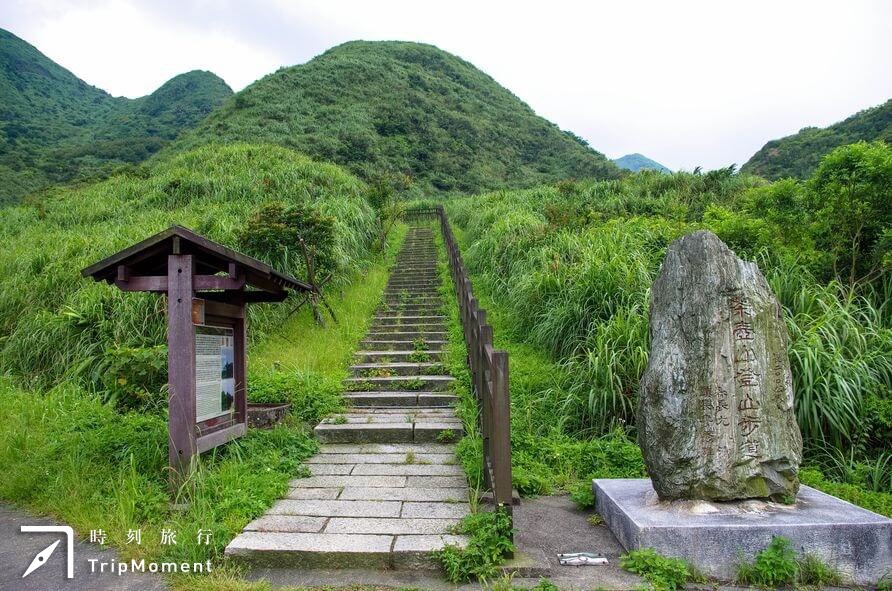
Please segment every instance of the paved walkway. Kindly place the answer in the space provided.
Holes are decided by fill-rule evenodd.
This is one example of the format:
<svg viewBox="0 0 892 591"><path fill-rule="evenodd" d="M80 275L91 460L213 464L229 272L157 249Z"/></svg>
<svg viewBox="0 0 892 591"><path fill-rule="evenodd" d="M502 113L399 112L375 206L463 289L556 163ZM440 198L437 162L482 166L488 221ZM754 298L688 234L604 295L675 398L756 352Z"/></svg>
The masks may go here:
<svg viewBox="0 0 892 591"><path fill-rule="evenodd" d="M590 512L578 510L567 495L526 499L514 508L518 560L505 563L503 572L513 573L512 587L530 588L536 585L541 577L547 577L563 591L589 591L595 589L625 590L630 591L647 587L640 577L619 568L619 556L624 552L618 541L604 525L592 526L587 520ZM423 589L429 591L477 591L486 587L477 582L456 586L446 582L439 573L428 571L387 571L355 568L348 570L260 568L251 570L247 577L252 580L266 580L274 587L349 587L357 585L376 587ZM581 551L602 553L610 563L602 566L559 566L557 553ZM696 591L696 586L688 585L690 591ZM722 586L722 591L731 591Z"/></svg>
<svg viewBox="0 0 892 591"><path fill-rule="evenodd" d="M434 568L429 553L449 543L462 544L464 539L449 532L469 512L468 487L464 471L455 461L454 444L464 431L452 408L456 398L450 389L453 378L446 374L440 360L447 339L433 231L429 226L412 226L409 231L384 294L384 299L345 383L347 412L324 420L314 431L323 444L319 453L308 461L311 477L292 481L290 493L271 507L265 515L249 524L226 548L227 555L255 565L330 568Z"/></svg>
<svg viewBox="0 0 892 591"><path fill-rule="evenodd" d="M119 559L116 551L75 539L73 547L74 579L66 579L66 536L62 533L24 533L19 529L23 525L57 526L61 524L48 518L32 516L19 509L5 505L0 505L0 591L71 591L88 589L98 591L160 591L167 588L160 575L145 573L128 573L121 575L106 573L91 573L91 558L108 564ZM22 579L22 577L34 558L57 539L61 541L44 564Z"/></svg>

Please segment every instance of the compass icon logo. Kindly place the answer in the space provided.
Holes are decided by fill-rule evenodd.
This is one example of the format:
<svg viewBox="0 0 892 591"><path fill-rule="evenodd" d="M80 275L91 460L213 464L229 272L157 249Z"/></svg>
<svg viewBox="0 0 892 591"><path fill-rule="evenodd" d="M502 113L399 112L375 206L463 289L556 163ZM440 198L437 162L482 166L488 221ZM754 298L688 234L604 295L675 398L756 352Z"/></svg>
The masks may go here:
<svg viewBox="0 0 892 591"><path fill-rule="evenodd" d="M22 533L64 533L66 536L66 542L67 564L66 574L69 579L73 579L73 531L71 527L67 526L30 526L24 525L20 527ZM51 544L36 555L22 576L24 578L45 564L56 548L61 540L57 540Z"/></svg>

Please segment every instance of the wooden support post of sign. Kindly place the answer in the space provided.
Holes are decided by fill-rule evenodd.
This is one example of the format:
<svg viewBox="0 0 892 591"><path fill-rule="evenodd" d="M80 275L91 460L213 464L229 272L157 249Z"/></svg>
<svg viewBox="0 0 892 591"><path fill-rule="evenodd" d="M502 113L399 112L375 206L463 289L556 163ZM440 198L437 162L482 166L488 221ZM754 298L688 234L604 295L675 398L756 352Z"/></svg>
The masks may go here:
<svg viewBox="0 0 892 591"><path fill-rule="evenodd" d="M138 291L167 294L168 338L169 465L171 490L175 494L196 463L198 455L245 434L247 430L246 304L284 301L290 290L312 294L315 287L273 270L264 263L223 246L180 226L172 227L106 258L82 270L82 275L114 285L126 292ZM165 276L157 273L166 266Z"/></svg>
<svg viewBox="0 0 892 591"><path fill-rule="evenodd" d="M171 469L171 483L174 488L191 469L196 450L195 341L193 318L193 262L192 255L173 254L168 256L168 283L167 306L168 310L169 430L169 465Z"/></svg>

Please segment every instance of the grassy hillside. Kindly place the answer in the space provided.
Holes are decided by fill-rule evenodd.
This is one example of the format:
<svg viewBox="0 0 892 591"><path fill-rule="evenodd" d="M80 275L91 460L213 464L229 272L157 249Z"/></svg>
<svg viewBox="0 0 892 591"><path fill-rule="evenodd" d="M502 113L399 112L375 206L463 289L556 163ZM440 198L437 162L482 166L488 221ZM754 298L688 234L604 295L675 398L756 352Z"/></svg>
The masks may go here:
<svg viewBox="0 0 892 591"><path fill-rule="evenodd" d="M892 438L892 278L870 273L852 288L832 274L832 245L825 242L831 217L825 207L836 199L832 185L820 181L851 166L865 171L873 159L883 159L882 169L892 173L892 150L878 143L848 146L827 157L812 182L783 181L773 184L726 169L705 175L640 173L618 181L564 183L517 191L504 191L452 200L445 205L455 226L481 302L488 308L500 346L508 347L512 361L512 435L517 489L533 493L550 490L574 475L583 479L582 493L590 490L590 477L614 466L613 476L637 476L642 464L623 433L634 434L636 391L648 357L648 294L669 242L702 227L714 231L741 256L758 262L783 306L792 341L790 347L797 415L807 445L809 470L803 472L805 481L885 514L892 514ZM594 449L615 446L608 459L586 464L579 448L585 444Z"/></svg>
<svg viewBox="0 0 892 591"><path fill-rule="evenodd" d="M84 82L42 54L29 43L0 28L0 134L0 205L14 201L26 194L57 182L92 176L106 171L115 165L142 161L175 137L181 130L194 124L232 93L224 81L210 72L194 71L174 77L151 95L133 100L111 95Z"/></svg>
<svg viewBox="0 0 892 591"><path fill-rule="evenodd" d="M564 178L617 177L618 169L602 155L587 147L583 141L536 115L527 105L472 65L433 46L406 42L356 42L339 45L305 64L279 70L248 87L175 143L173 149L183 149L211 141L263 141L284 145L320 159L340 163L363 178L388 183L400 191L418 194L475 191L505 186L520 187Z"/></svg>
<svg viewBox="0 0 892 591"><path fill-rule="evenodd" d="M637 153L632 153L613 160L614 164L623 169L634 172L638 172L642 170L653 170L668 173L672 170L647 157Z"/></svg>
<svg viewBox="0 0 892 591"><path fill-rule="evenodd" d="M128 293L80 277L80 269L176 222L209 237L267 260L285 272L303 276L302 259L286 252L275 260L240 243L240 233L263 205L272 202L310 207L334 221L334 238L329 257L340 276L364 264L375 232L377 218L365 199L366 185L335 165L319 164L282 147L242 145L207 146L131 174L121 174L83 188L52 188L39 206L17 206L0 209L0 270L0 336L0 373L7 373L32 386L50 386L65 380L100 389L118 389L109 377L123 372L139 390L120 393L130 398L146 393L157 396L166 378L164 300L148 294ZM252 334L257 339L278 322L292 305L252 305L251 309Z"/></svg>
<svg viewBox="0 0 892 591"><path fill-rule="evenodd" d="M796 134L769 142L754 155L742 166L742 171L774 180L785 177L791 177L803 179L809 177L816 168L822 157L837 147L859 141L883 140L887 143L892 143L892 99L883 104L860 112L840 122L825 128L808 127L801 130Z"/></svg>

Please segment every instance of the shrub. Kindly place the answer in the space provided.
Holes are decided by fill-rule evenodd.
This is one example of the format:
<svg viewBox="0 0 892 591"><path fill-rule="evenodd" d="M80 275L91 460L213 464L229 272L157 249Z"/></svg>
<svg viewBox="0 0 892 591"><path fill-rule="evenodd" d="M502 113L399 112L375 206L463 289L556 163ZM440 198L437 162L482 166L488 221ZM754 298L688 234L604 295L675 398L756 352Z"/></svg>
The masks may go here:
<svg viewBox="0 0 892 591"><path fill-rule="evenodd" d="M162 410L167 402L166 386L167 380L167 347L163 345L153 347L129 347L117 346L107 351L95 370L101 377L99 381L103 386L105 399L124 410Z"/></svg>
<svg viewBox="0 0 892 591"><path fill-rule="evenodd" d="M254 211L239 234L238 240L241 247L249 253L280 268L287 268L290 259L303 260L301 241L305 244L309 255L314 257L316 276L321 281L327 274L338 271L334 251L335 240L334 231L334 219L324 215L314 206L304 203L298 203L288 206L281 202L266 203Z"/></svg>
<svg viewBox="0 0 892 591"><path fill-rule="evenodd" d="M775 536L767 547L757 553L752 563L741 562L737 569L737 580L741 583L766 587L775 587L792 584L796 582L799 570L796 554L787 538Z"/></svg>
<svg viewBox="0 0 892 591"><path fill-rule="evenodd" d="M315 425L324 417L341 409L341 387L337 376L331 376L309 371L289 370L271 368L251 372L248 379L248 398L250 402L267 403L292 403L291 415L301 422Z"/></svg>
<svg viewBox="0 0 892 591"><path fill-rule="evenodd" d="M692 578L693 571L683 559L664 557L651 548L630 551L621 557L620 565L624 569L639 575L649 582L655 591L676 591L684 588L687 581Z"/></svg>

